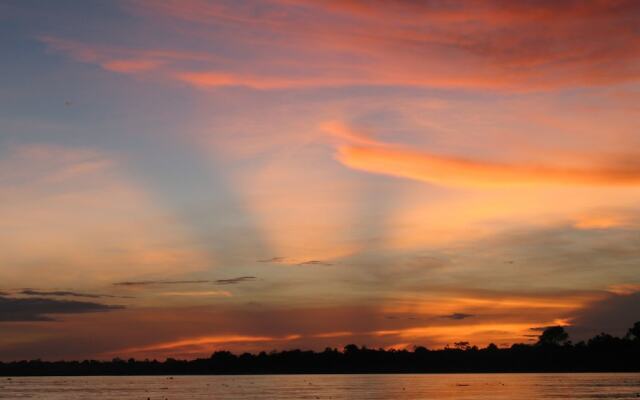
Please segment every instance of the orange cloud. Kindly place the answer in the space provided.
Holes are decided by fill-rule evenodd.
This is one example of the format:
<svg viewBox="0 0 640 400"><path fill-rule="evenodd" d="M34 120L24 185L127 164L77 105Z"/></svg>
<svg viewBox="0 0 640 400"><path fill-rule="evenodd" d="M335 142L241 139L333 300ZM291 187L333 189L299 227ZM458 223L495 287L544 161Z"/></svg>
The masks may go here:
<svg viewBox="0 0 640 400"><path fill-rule="evenodd" d="M437 348L462 339L477 345L515 343L529 340L534 333L530 328L567 323L567 319L608 294L600 292L587 293L553 292L535 295L518 295L513 293L460 291L452 293L424 289L421 293L403 292L401 298L366 298L359 301L337 302L327 306L325 294L323 306L293 306L281 302L271 303L267 298L259 307L226 303L217 306L177 307L173 304L160 307L131 307L111 313L70 316L63 321L19 327L16 334L6 330L0 337L0 358L11 358L2 346L2 337L29 337L19 352L48 359L79 356L91 358L132 357L206 357L216 350L228 350L237 352L290 348L322 349L326 347L341 347L349 343L378 347L407 343ZM78 340L77 346L75 338L92 337L91 341ZM304 294L307 303L311 293L305 289ZM290 300L291 292L287 292L285 299ZM452 315L469 315L463 319ZM216 326L216 332L212 334L211 326Z"/></svg>
<svg viewBox="0 0 640 400"><path fill-rule="evenodd" d="M509 345L513 343L521 343L528 340L532 334L531 328L535 327L530 323L482 323L478 324L473 324L449 326L433 326L417 327L395 330L383 330L370 333L373 336L384 337L388 336L401 341L415 345L427 342L434 347L442 347L453 344L452 341L466 341L474 345L485 346L491 343L498 343L502 345ZM544 326L555 325L554 321L542 322L540 326Z"/></svg>
<svg viewBox="0 0 640 400"><path fill-rule="evenodd" d="M382 307L383 313L392 315L415 314L436 317L462 313L470 315L507 315L510 322L520 322L535 323L538 318L554 319L564 315L568 315L590 303L601 299L605 295L600 292L570 294L559 294L543 296L523 295L475 292L471 291L467 293L436 293L426 296L406 295ZM475 323L476 319L466 318L462 324Z"/></svg>
<svg viewBox="0 0 640 400"><path fill-rule="evenodd" d="M630 295L635 293L640 292L640 284L630 283L625 283L623 284L618 284L609 286L608 289L609 292L619 295Z"/></svg>
<svg viewBox="0 0 640 400"><path fill-rule="evenodd" d="M296 81L291 79L271 77L262 77L247 75L242 75L225 72L186 72L177 74L178 79L183 81L195 87L202 88L209 88L231 86L242 86L257 89L277 89L297 87L313 86L312 82Z"/></svg>
<svg viewBox="0 0 640 400"><path fill-rule="evenodd" d="M410 149L382 142L369 143L368 145L350 144L339 146L336 157L340 162L349 167L364 171L406 178L448 186L469 187L503 186L554 185L634 186L640 185L640 166L635 163L620 165L586 168L564 167L545 165L507 163L487 161L453 156L444 156ZM348 136L359 138L363 135L352 133ZM338 136L345 137L345 132L338 132ZM355 142L362 142L358 138Z"/></svg>
<svg viewBox="0 0 640 400"><path fill-rule="evenodd" d="M113 60L102 63L102 68L112 71L122 73L136 73L156 69L162 62L158 60L142 59L126 59L124 60Z"/></svg>
<svg viewBox="0 0 640 400"><path fill-rule="evenodd" d="M230 345L242 343L252 343L267 342L288 341L298 339L301 335L289 335L282 337L256 336L240 335L222 335L220 336L204 336L159 343L146 346L123 349L112 352L114 354L128 354L147 353L177 351L189 351L194 350L201 353L207 351L213 351L218 345Z"/></svg>
<svg viewBox="0 0 640 400"><path fill-rule="evenodd" d="M574 227L581 229L604 229L615 228L624 226L628 225L630 221L622 216L618 215L585 215L577 220L574 224Z"/></svg>
<svg viewBox="0 0 640 400"><path fill-rule="evenodd" d="M321 333L313 335L313 337L320 338L334 338L351 336L355 333L351 332L345 331L340 331L338 332L333 332Z"/></svg>

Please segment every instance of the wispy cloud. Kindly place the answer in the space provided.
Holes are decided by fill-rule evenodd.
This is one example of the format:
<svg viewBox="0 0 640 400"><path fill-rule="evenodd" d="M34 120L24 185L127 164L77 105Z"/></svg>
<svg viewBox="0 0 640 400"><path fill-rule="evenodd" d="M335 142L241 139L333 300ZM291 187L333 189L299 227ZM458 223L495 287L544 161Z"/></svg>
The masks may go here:
<svg viewBox="0 0 640 400"><path fill-rule="evenodd" d="M156 49L139 49L99 44L88 44L80 41L51 36L42 36L37 39L46 45L50 51L65 54L79 62L98 65L108 71L126 74L137 74L145 72L152 72L169 63L179 61L187 61L202 60L210 57L205 54L183 51Z"/></svg>

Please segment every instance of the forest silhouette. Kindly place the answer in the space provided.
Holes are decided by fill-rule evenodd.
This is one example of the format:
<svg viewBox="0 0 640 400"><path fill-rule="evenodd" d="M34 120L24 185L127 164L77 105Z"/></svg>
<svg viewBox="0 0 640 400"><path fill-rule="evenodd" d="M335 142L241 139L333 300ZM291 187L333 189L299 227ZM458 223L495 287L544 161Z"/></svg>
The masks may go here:
<svg viewBox="0 0 640 400"><path fill-rule="evenodd" d="M297 350L236 354L226 351L217 351L208 358L189 360L178 360L169 358L162 362L156 360L114 359L110 361L87 360L83 361L61 361L53 362L37 360L0 363L0 376L109 375L186 375L229 374L312 374L375 373L441 373L490 372L631 372L640 371L640 321L635 323L623 338L602 333L586 341L572 343L565 329L560 326L548 327L543 330L535 344L514 344L507 348L500 348L494 344L479 348L466 342L456 342L454 346L433 350L420 346L414 347L413 351L374 349L349 344L341 351L334 348L328 348L321 352Z"/></svg>

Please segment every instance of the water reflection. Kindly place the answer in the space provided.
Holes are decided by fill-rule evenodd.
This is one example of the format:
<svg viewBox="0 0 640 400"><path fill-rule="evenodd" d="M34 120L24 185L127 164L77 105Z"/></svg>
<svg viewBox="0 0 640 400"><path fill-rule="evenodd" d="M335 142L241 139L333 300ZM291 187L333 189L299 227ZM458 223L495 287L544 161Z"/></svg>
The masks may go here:
<svg viewBox="0 0 640 400"><path fill-rule="evenodd" d="M636 399L640 397L640 374L445 374L423 375L316 375L216 376L138 377L38 377L0 378L0 399L49 399L54 400L99 399L153 399L183 400L190 399L223 399L236 400L259 399L399 399L407 400L428 399L510 399Z"/></svg>

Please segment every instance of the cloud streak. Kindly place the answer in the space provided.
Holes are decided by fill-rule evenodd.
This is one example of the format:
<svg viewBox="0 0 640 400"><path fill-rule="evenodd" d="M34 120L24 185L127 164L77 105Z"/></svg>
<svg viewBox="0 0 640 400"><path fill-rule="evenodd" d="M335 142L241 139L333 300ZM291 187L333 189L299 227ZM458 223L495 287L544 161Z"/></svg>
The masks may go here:
<svg viewBox="0 0 640 400"><path fill-rule="evenodd" d="M345 144L338 147L336 157L344 166L368 172L387 175L447 186L468 187L529 186L536 185L614 186L640 186L640 164L628 156L611 164L586 167L568 167L527 163L508 163L437 154L415 150L392 144L377 141L368 145L356 144ZM361 134L353 133L352 137L361 137ZM344 137L344 133L337 134Z"/></svg>
<svg viewBox="0 0 640 400"><path fill-rule="evenodd" d="M325 261L319 260L307 260L309 261L304 261L297 264L300 265L312 265L327 266L331 266L334 265Z"/></svg>
<svg viewBox="0 0 640 400"><path fill-rule="evenodd" d="M133 281L127 281L112 283L116 286L134 287L155 286L187 285L200 284L231 285L239 284L256 280L256 276L242 276L233 278L212 280L155 280Z"/></svg>
<svg viewBox="0 0 640 400"><path fill-rule="evenodd" d="M73 297L96 298L117 298L121 296L108 295L106 294L98 294L86 293L70 291L44 291L29 289L24 289L20 291L20 294L31 296L46 296L69 297Z"/></svg>
<svg viewBox="0 0 640 400"><path fill-rule="evenodd" d="M233 285L242 283L256 280L257 278L253 276L243 276L239 277L226 279L219 279L213 282L216 284L221 285Z"/></svg>
<svg viewBox="0 0 640 400"><path fill-rule="evenodd" d="M281 341L288 341L298 339L300 335L289 335L282 337L259 336L241 335L210 335L208 336L193 337L172 341L153 344L148 346L129 348L116 351L112 354L118 354L123 353L127 354L132 353L141 353L163 351L183 351L188 350L207 351L211 351L222 345L245 343L276 342Z"/></svg>
<svg viewBox="0 0 640 400"><path fill-rule="evenodd" d="M271 257L273 258L257 260L261 263L281 264L303 266L315 265L322 266L332 266L333 264L327 261L315 259L307 260L302 260L293 258L281 257Z"/></svg>
<svg viewBox="0 0 640 400"><path fill-rule="evenodd" d="M148 280L144 281L126 281L113 283L113 285L118 286L127 286L134 287L143 286L180 285L196 284L209 283L209 280L183 280L165 281Z"/></svg>
<svg viewBox="0 0 640 400"><path fill-rule="evenodd" d="M169 296L190 297L232 297L232 293L225 291L184 291L180 292L163 292L161 296Z"/></svg>
<svg viewBox="0 0 640 400"><path fill-rule="evenodd" d="M476 316L472 314L460 313L452 313L452 314L440 316L443 318L454 320L462 320Z"/></svg>

